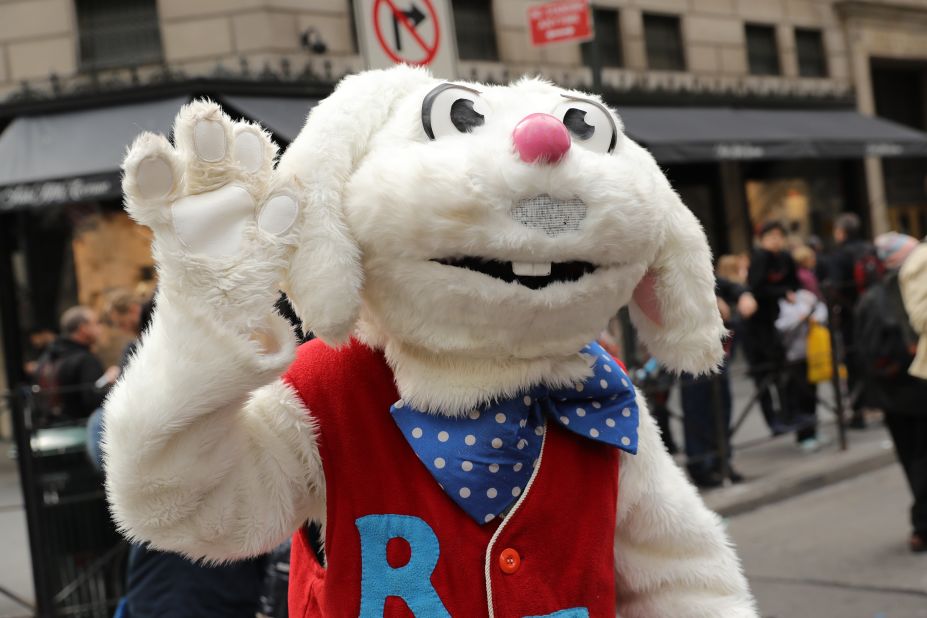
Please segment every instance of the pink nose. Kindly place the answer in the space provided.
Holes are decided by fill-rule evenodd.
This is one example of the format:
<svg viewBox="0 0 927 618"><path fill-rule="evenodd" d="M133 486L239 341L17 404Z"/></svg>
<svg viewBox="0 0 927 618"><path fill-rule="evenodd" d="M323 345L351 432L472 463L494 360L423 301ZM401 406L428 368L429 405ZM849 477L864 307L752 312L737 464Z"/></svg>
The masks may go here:
<svg viewBox="0 0 927 618"><path fill-rule="evenodd" d="M541 113L533 113L522 119L516 126L513 132L513 142L521 160L527 163L541 162L556 163L564 156L571 146L571 138L564 124L552 115Z"/></svg>

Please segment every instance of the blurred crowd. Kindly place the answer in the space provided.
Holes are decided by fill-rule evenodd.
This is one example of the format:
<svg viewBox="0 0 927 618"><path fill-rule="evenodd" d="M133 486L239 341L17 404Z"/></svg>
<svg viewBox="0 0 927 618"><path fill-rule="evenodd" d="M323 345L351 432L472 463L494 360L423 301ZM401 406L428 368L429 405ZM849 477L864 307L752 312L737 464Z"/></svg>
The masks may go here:
<svg viewBox="0 0 927 618"><path fill-rule="evenodd" d="M831 250L825 252L820 238L798 239L789 235L786 225L770 220L758 229L755 246L749 254L721 256L717 263L716 301L731 335L725 343L726 359L718 374L706 376L682 375L677 381L661 373L653 360L645 364L640 376L669 450L678 450L669 427L669 390L679 383L687 470L695 484L705 489L744 480L731 463L732 404L730 367L737 354L743 354L754 389L750 405L757 404L771 435L794 434L799 451L813 454L827 441L818 431L819 384L831 382L843 398L848 428L859 429L884 419L913 492L911 550L927 551L927 408L927 367L918 372L915 356L927 311L917 294L927 294L927 246L907 235L891 232L869 241L863 237L860 219L854 214L843 214L835 220Z"/></svg>

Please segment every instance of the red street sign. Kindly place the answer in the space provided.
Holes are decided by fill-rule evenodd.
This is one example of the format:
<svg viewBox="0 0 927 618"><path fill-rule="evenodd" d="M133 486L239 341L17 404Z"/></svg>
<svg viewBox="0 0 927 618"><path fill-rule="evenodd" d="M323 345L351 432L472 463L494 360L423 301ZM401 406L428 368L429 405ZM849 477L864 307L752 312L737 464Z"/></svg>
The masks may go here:
<svg viewBox="0 0 927 618"><path fill-rule="evenodd" d="M588 0L556 0L539 5L531 6L527 9L530 28L532 45L538 46L567 41L586 41L593 38L593 34Z"/></svg>
<svg viewBox="0 0 927 618"><path fill-rule="evenodd" d="M424 11L413 1L408 9L404 10L397 6L395 0L375 0L373 7L373 22L376 39L384 52L393 62L428 66L437 54L441 36L437 14L431 0L421 0Z"/></svg>

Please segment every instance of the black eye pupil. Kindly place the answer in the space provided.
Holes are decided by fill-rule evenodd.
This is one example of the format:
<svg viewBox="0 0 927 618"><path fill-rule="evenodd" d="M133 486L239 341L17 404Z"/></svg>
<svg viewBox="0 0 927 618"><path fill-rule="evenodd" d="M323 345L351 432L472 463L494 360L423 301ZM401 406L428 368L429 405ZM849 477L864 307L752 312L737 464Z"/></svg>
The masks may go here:
<svg viewBox="0 0 927 618"><path fill-rule="evenodd" d="M450 118L453 125L462 133L469 133L475 128L484 124L484 116L475 111L473 101L466 99L458 99L451 105L450 114Z"/></svg>
<svg viewBox="0 0 927 618"><path fill-rule="evenodd" d="M569 108L564 116L563 121L564 125L569 129L571 133L584 141L592 137L595 131L595 127L586 123L585 118L587 112L576 108Z"/></svg>

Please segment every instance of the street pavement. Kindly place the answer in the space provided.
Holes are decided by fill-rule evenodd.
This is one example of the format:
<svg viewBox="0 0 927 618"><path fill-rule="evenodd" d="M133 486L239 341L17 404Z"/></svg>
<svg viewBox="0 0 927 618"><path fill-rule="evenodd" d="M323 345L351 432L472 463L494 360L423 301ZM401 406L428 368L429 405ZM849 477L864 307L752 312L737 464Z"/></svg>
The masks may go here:
<svg viewBox="0 0 927 618"><path fill-rule="evenodd" d="M909 493L900 468L894 465L733 518L728 521L729 531L736 543L763 616L767 618L927 618L927 554L913 555L907 549Z"/></svg>

